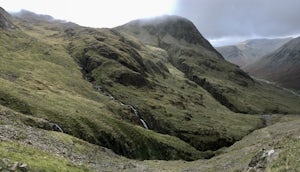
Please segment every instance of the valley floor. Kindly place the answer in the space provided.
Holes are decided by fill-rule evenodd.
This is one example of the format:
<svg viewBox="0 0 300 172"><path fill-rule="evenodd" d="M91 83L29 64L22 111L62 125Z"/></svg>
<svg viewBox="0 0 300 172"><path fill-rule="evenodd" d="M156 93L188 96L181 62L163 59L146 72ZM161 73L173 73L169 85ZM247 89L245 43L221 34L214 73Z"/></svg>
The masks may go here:
<svg viewBox="0 0 300 172"><path fill-rule="evenodd" d="M286 88L280 86L274 82L269 81L261 78L256 78L258 77L251 76L251 77L260 82L261 82L272 85L285 91L291 93L296 96L300 97L300 91L298 90L294 90Z"/></svg>
<svg viewBox="0 0 300 172"><path fill-rule="evenodd" d="M226 148L219 152L219 155L207 160L198 160L189 162L185 161L167 161L153 160L141 161L128 159L115 154L111 150L91 144L63 133L43 130L27 126L14 120L14 114L2 109L1 113L0 136L0 169L15 169L31 171L146 171L150 172L161 171L188 171L192 172L207 171L247 171L251 169L255 171L297 171L300 167L300 163L294 163L299 161L300 147L300 115L270 115L264 116L267 121L268 126L257 130L251 133L230 147ZM25 169L20 167L25 165ZM18 161L18 166L15 165Z"/></svg>

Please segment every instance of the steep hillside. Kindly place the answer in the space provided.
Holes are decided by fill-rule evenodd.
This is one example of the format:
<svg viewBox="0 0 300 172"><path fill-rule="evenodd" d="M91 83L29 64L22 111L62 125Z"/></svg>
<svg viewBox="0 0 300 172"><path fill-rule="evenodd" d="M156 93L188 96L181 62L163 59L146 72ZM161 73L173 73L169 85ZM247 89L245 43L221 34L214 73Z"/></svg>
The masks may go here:
<svg viewBox="0 0 300 172"><path fill-rule="evenodd" d="M0 29L0 101L1 113L0 128L9 133L17 133L21 138L5 135L9 141L0 145L6 156L12 156L6 151L12 149L17 150L24 149L29 154L36 154L44 157L43 146L35 147L28 144L26 138L35 138L33 134L49 136L49 141L58 140L57 145L67 145L67 149L79 149L79 154L86 151L88 155L93 151L85 147L92 144L94 148L106 147L121 155L136 159L191 160L209 158L219 153L221 148L231 145L251 132L264 126L266 121L260 116L251 115L246 113L270 113L274 112L293 113L300 112L300 99L293 94L254 80L236 66L226 61L201 35L194 25L186 19L172 16L133 22L114 29L97 29L84 27L23 11L12 20L19 29L11 31ZM62 157L62 168L72 171L72 166L66 164L74 163L74 154L63 154L63 150L51 149ZM16 150L12 159L19 161L23 156ZM52 155L46 154L53 162L52 168L59 162ZM91 168L83 160L82 169ZM48 132L44 130L53 130L58 132ZM40 170L43 164L35 168ZM48 144L41 140L41 145ZM10 142L16 143L9 147Z"/></svg>
<svg viewBox="0 0 300 172"><path fill-rule="evenodd" d="M248 65L249 65L258 60L264 56L274 51L279 48L284 44L291 40L293 38L285 38L283 39L253 39L242 42L235 45L219 47L215 48L225 57L225 59L239 66L243 69Z"/></svg>
<svg viewBox="0 0 300 172"><path fill-rule="evenodd" d="M164 16L166 17L144 20L137 20L116 28L119 32L124 32L136 38L149 46L159 47L167 52L170 63L179 70L184 73L185 77L194 82L205 90L219 102L234 112L251 113L276 112L281 112L286 113L294 111L295 112L299 111L299 98L295 96L294 98L290 97L285 91L266 85L257 82L236 66L224 60L220 54L204 39L194 25L189 21L180 17L172 16ZM290 98L295 99L292 102ZM284 98L287 102L282 101Z"/></svg>
<svg viewBox="0 0 300 172"><path fill-rule="evenodd" d="M0 7L0 29L11 30L17 29L16 28L16 27L13 23L12 24L11 17L4 9Z"/></svg>
<svg viewBox="0 0 300 172"><path fill-rule="evenodd" d="M290 41L274 52L264 57L260 60L253 64L247 67L246 69L249 73L253 75L267 80L272 81L284 87L300 90L300 36Z"/></svg>
<svg viewBox="0 0 300 172"><path fill-rule="evenodd" d="M85 80L82 73L81 68L71 56L67 50L70 42L65 33L66 27L70 27L68 23L62 23L40 22L34 24L27 22L25 23L19 22L20 30L11 32L0 30L1 71L0 76L0 104L21 114L23 118L20 119L28 125L45 129L61 131L85 140L91 143L105 146L120 154L133 158L144 159L197 159L205 156L185 142L176 137L169 136L146 130L139 126L138 119L128 106L123 106L119 103L112 100L101 92L97 92L90 83ZM131 122L122 118L124 116L137 122Z"/></svg>
<svg viewBox="0 0 300 172"><path fill-rule="evenodd" d="M183 73L173 66L168 59L168 53L164 50L158 47L147 46L127 37L116 31L107 29L93 30L84 28L79 30L67 30L67 34L71 42L68 48L69 52L78 62L82 67L84 75L88 81L92 82L95 88L108 95L116 102L134 107L138 112L137 116L143 120L151 130L161 133L167 134L178 137L191 145L197 149L202 151L209 150L216 150L221 147L232 144L234 141L240 139L242 135L261 125L261 121L255 117L241 115L235 114L215 100L208 92L185 77ZM123 114L125 109L122 110L112 109L117 114L122 115L122 118L140 126L143 122L138 120L134 117ZM236 126L244 127L237 133ZM224 133L224 128L229 129Z"/></svg>

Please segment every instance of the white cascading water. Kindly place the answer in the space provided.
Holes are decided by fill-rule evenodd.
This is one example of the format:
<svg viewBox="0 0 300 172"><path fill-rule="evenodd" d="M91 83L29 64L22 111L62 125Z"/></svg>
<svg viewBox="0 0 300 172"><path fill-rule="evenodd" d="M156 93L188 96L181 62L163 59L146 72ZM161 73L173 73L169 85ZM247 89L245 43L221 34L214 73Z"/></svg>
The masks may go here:
<svg viewBox="0 0 300 172"><path fill-rule="evenodd" d="M149 128L146 122L144 121L135 107L131 105L127 105L122 102L118 100L114 97L108 92L103 90L101 86L94 86L94 87L97 91L102 93L107 96L112 100L114 101L121 102L119 103L123 106L127 106L130 107L131 111L135 114L136 117L138 117L141 123L145 129L149 130Z"/></svg>

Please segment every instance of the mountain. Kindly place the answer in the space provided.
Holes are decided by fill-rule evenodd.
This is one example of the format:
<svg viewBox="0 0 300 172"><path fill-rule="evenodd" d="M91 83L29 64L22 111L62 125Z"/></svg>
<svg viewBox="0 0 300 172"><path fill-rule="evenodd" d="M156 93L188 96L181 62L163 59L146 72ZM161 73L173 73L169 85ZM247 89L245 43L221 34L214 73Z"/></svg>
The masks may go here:
<svg viewBox="0 0 300 172"><path fill-rule="evenodd" d="M219 47L215 48L225 57L225 59L239 66L244 69L247 65L249 65L258 60L264 56L274 51L279 48L293 38L285 38L283 39L253 39L242 42L235 45Z"/></svg>
<svg viewBox="0 0 300 172"><path fill-rule="evenodd" d="M216 47L217 51L221 53L224 57L224 58L230 62L239 66L242 68L247 65L249 60L242 50L240 49L236 46L232 45L233 46Z"/></svg>
<svg viewBox="0 0 300 172"><path fill-rule="evenodd" d="M119 171L159 171L163 169L171 171L192 169L194 171L200 171L196 168L221 168L230 167L222 161L238 163L242 165L231 164L230 168L241 169L248 168L249 162L251 168L260 164L260 158L255 158L263 145L270 149L280 149L283 157L291 154L290 147L299 147L293 140L297 133L298 116L269 116L261 115L273 113L296 114L300 112L300 99L289 92L253 79L235 65L228 62L218 53L200 33L191 21L177 16L166 16L153 19L137 20L113 29L98 29L85 27L58 20L49 20L43 16L33 14L29 15L14 15L12 22L19 28L13 31L0 29L0 134L0 167L6 170L13 168L22 170L39 171ZM296 169L298 164L291 164L289 168ZM275 163L277 169L286 164ZM275 128L266 125L278 122ZM289 139L284 139L285 133L290 133ZM180 160L166 162L157 160ZM280 122L286 122L281 129ZM282 149L282 145L291 145ZM296 162L296 158L291 158L292 162ZM237 160L241 155L243 159Z"/></svg>
<svg viewBox="0 0 300 172"><path fill-rule="evenodd" d="M264 57L255 63L247 67L246 70L251 74L257 77L272 81L284 87L293 89L300 90L300 36L290 41L274 52Z"/></svg>
<svg viewBox="0 0 300 172"><path fill-rule="evenodd" d="M123 32L135 38L148 46L158 48L165 50L168 55L168 59L171 65L183 73L185 77L205 90L217 101L232 111L244 113L259 113L276 110L278 107L280 112L284 112L280 109L287 105L276 105L269 100L279 100L283 97L278 97L274 94L270 92L274 88L267 88L268 86L258 83L236 66L226 61L208 42L199 32L193 24L189 21L180 17L174 16L163 16L165 17L143 20L137 20L116 28L119 32ZM258 98L257 96L261 96L260 102L252 101ZM273 98L269 97L271 95L275 96ZM289 101L289 106L291 105Z"/></svg>

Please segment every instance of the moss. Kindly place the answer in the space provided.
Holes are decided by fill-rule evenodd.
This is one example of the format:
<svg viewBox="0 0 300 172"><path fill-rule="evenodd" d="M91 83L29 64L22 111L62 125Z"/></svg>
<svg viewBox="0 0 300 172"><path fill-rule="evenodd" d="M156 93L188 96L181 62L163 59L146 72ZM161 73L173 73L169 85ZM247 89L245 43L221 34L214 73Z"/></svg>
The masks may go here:
<svg viewBox="0 0 300 172"><path fill-rule="evenodd" d="M270 171L297 171L300 167L299 163L295 163L298 161L299 161L299 151L300 145L299 140L299 136L295 135L297 136L288 136L276 145L277 148L281 148L276 151L279 151L279 157L272 162L270 166Z"/></svg>
<svg viewBox="0 0 300 172"><path fill-rule="evenodd" d="M18 99L19 98L14 97L8 93L4 92L3 91L2 93L0 89L0 104L4 106L6 106L19 112L30 115L31 114L32 114L31 110L32 106L31 108L26 101Z"/></svg>

